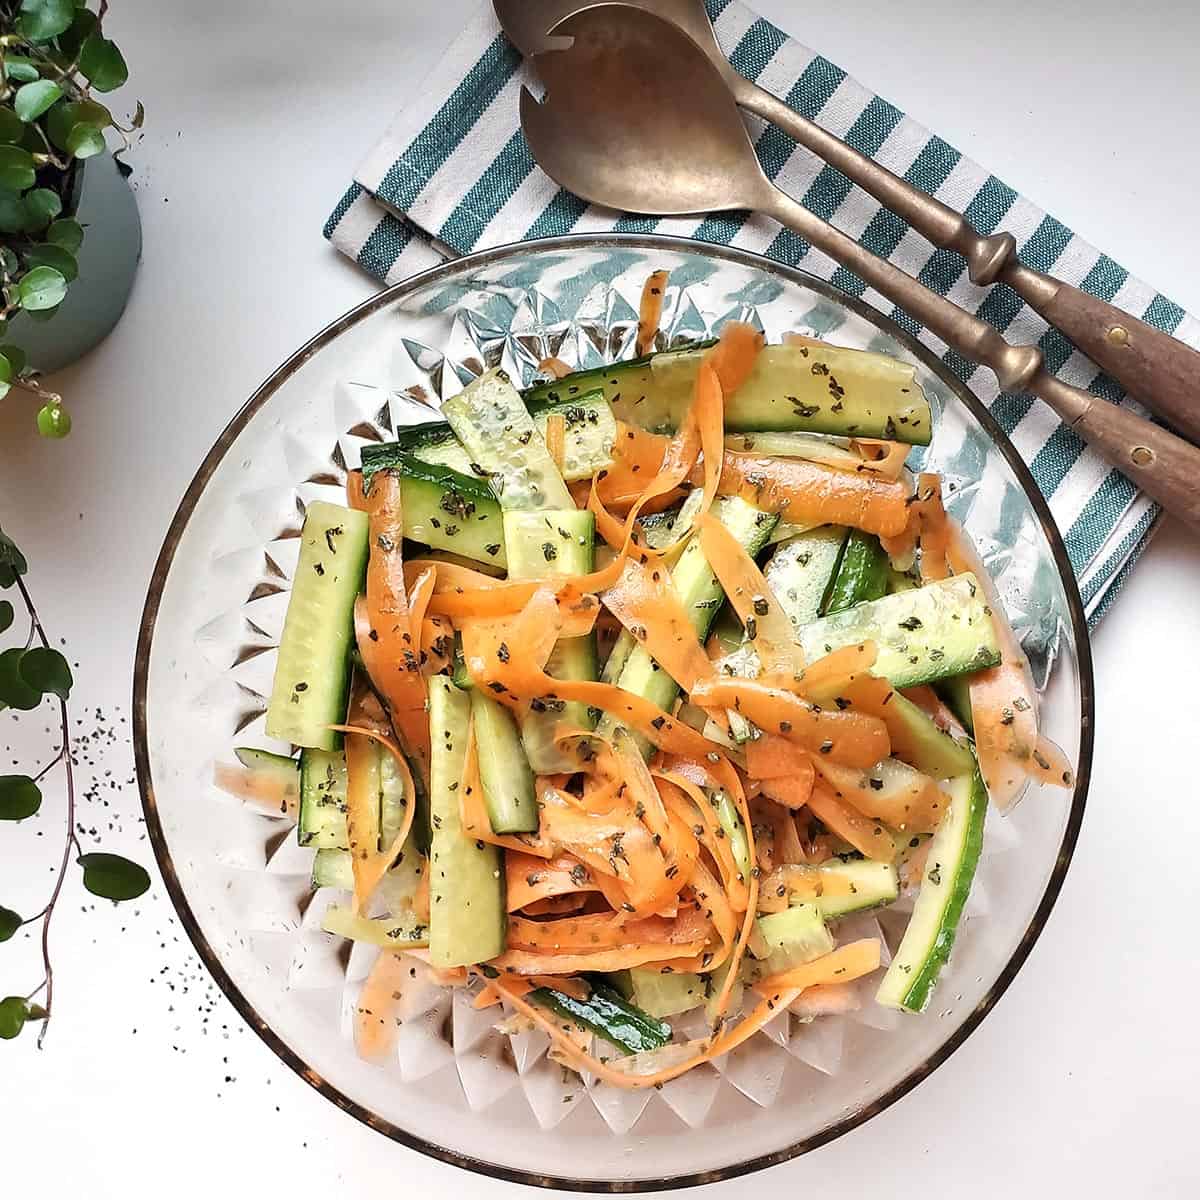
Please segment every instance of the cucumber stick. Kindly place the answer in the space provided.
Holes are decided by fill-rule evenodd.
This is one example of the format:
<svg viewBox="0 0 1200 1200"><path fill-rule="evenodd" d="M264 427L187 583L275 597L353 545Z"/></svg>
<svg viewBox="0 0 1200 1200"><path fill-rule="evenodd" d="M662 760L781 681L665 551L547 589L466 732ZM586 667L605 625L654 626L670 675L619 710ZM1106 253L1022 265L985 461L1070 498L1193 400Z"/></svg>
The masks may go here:
<svg viewBox="0 0 1200 1200"><path fill-rule="evenodd" d="M344 720L350 680L350 650L353 643L353 606L364 581L368 549L368 519L365 513L317 500L308 506L301 535L301 546L278 653L271 698L267 709L266 730L267 736L313 749L333 750L341 746L341 736L327 728Z"/></svg>
<svg viewBox="0 0 1200 1200"><path fill-rule="evenodd" d="M539 824L533 773L524 750L516 723L507 709L478 688L473 688L469 693L479 759L480 774L489 820L494 833L504 834L536 832Z"/></svg>
<svg viewBox="0 0 1200 1200"><path fill-rule="evenodd" d="M492 488L504 509L571 509L574 504L543 437L517 391L503 372L496 368L475 379L460 394L444 402L443 409L452 428L470 457L471 463L489 476Z"/></svg>
<svg viewBox="0 0 1200 1200"><path fill-rule="evenodd" d="M999 647L985 594L973 575L968 573L858 605L805 626L800 632L800 643L809 661L845 646L872 640L877 645L878 657L872 672L887 678L896 688L905 688L996 665L1000 660Z"/></svg>
<svg viewBox="0 0 1200 1200"><path fill-rule="evenodd" d="M318 850L348 850L347 809L347 772L345 756L341 750L333 751L306 749L301 752L299 764L300 778L300 795L297 828L298 844Z"/></svg>
<svg viewBox="0 0 1200 1200"><path fill-rule="evenodd" d="M556 400L544 399L528 407L535 425L544 439L552 413L562 418L564 435L562 475L567 482L592 478L596 472L612 465L616 430L615 418L602 390L580 391L573 387L556 394ZM365 447L362 453L364 476L375 470L395 467L397 457L404 456L429 464L441 465L461 475L473 476L471 456L459 441L448 422L437 422L398 429L395 442Z"/></svg>
<svg viewBox="0 0 1200 1200"><path fill-rule="evenodd" d="M399 474L404 536L434 549L452 553L502 569L506 567L500 506L486 480L459 473L441 464L424 462L402 454L388 455L388 468ZM367 472L367 465L371 460L368 448L363 451L365 486L382 467Z"/></svg>
<svg viewBox="0 0 1200 1200"><path fill-rule="evenodd" d="M461 826L459 788L463 786L471 703L469 695L457 688L449 678L443 675L429 679L429 710L432 752L430 794L432 826L430 860L430 959L435 967L446 968L484 962L502 953L505 943L505 887L502 856L498 848L465 835Z"/></svg>
<svg viewBox="0 0 1200 1200"><path fill-rule="evenodd" d="M914 910L900 945L877 992L877 1001L886 1006L920 1013L927 1007L937 979L951 952L981 852L987 800L981 777L977 773L957 777L944 787L950 798L950 806L931 842Z"/></svg>
<svg viewBox="0 0 1200 1200"><path fill-rule="evenodd" d="M885 355L811 342L763 347L747 380L725 399L725 427L728 433L793 430L836 435L885 438L923 445L931 439L931 413L911 366ZM648 360L614 364L538 387L526 395L531 403L565 387L602 388L618 419L656 430L676 429L689 407L703 350L690 349L655 355Z"/></svg>
<svg viewBox="0 0 1200 1200"><path fill-rule="evenodd" d="M878 599L887 593L889 560L876 536L852 529L847 539L837 570L830 586L823 610L826 615L837 613L861 603Z"/></svg>

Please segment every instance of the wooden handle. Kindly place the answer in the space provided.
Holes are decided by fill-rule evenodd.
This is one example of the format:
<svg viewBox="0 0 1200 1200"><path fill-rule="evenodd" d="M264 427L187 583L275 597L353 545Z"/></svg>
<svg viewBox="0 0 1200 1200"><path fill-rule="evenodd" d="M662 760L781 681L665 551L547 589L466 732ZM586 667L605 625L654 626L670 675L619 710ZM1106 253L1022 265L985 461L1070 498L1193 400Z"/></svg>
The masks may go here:
<svg viewBox="0 0 1200 1200"><path fill-rule="evenodd" d="M1194 531L1200 533L1200 449L1179 437L1129 410L1081 391L1042 371L1030 383L1030 390L1051 405L1078 434L1163 508L1186 523Z"/></svg>
<svg viewBox="0 0 1200 1200"><path fill-rule="evenodd" d="M1002 277L1048 321L1064 333L1082 351L1131 393L1185 436L1200 443L1200 352L1109 304L1074 287L1019 266L1014 270L1006 270Z"/></svg>

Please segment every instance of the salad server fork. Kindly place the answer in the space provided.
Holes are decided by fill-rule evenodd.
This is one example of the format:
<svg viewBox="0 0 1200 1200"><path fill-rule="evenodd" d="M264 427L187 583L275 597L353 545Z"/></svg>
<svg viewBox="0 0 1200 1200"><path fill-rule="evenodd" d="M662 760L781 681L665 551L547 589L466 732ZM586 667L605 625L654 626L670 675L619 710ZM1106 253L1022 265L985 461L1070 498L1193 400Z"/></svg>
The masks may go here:
<svg viewBox="0 0 1200 1200"><path fill-rule="evenodd" d="M1019 262L1011 233L982 235L959 213L856 150L736 71L722 52L702 0L633 0L632 5L665 19L686 33L716 69L706 80L708 86L728 88L737 105L769 121L863 189L937 247L959 253L967 262L969 277L976 285L1005 284L1130 392L1190 439L1200 442L1200 352L1109 303ZM530 57L562 44L548 32L566 17L594 6L589 0L494 0L494 8L506 33L523 54Z"/></svg>
<svg viewBox="0 0 1200 1200"><path fill-rule="evenodd" d="M773 185L762 171L739 112L706 55L678 27L640 8L608 3L574 14L551 31L572 38L569 48L544 52L533 61L548 90L542 103L523 87L520 102L523 131L536 160L554 180L588 201L616 209L655 215L695 215L716 211L753 210L771 215L903 308L963 356L992 368L1003 391L1030 391L1155 500L1200 532L1200 450L1142 417L1067 384L1046 371L1037 346L1011 345L993 328L858 244Z"/></svg>

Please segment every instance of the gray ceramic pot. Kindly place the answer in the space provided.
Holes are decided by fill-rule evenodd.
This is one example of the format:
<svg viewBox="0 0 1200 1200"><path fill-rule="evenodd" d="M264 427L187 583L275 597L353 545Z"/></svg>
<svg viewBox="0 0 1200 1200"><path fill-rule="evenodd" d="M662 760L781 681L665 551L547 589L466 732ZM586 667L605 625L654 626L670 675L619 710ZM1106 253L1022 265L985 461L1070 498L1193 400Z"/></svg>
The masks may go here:
<svg viewBox="0 0 1200 1200"><path fill-rule="evenodd" d="M134 194L111 154L102 154L85 161L76 177L74 203L66 203L66 212L85 226L85 236L78 255L79 275L70 285L66 299L51 319L40 323L23 314L12 325L6 339L26 351L29 364L47 374L75 362L100 343L115 326L126 306L141 253L141 225Z"/></svg>

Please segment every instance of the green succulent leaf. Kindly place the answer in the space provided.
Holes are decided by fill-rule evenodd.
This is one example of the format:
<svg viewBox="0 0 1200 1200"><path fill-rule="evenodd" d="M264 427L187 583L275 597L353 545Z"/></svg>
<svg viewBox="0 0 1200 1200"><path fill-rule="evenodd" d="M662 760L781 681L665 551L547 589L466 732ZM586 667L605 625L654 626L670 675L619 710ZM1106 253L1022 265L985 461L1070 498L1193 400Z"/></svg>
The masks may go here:
<svg viewBox="0 0 1200 1200"><path fill-rule="evenodd" d="M10 378L18 376L23 372L27 364L26 354L21 348L11 344L0 344L0 355L8 364L11 370ZM4 369L0 368L0 373Z"/></svg>
<svg viewBox="0 0 1200 1200"><path fill-rule="evenodd" d="M7 233L18 233L23 231L28 216L21 195L17 192L0 187L0 232ZM10 269L9 274L14 274Z"/></svg>
<svg viewBox="0 0 1200 1200"><path fill-rule="evenodd" d="M23 253L29 267L46 266L58 271L69 284L78 276L78 266L74 255L61 247L52 243L43 243L31 247Z"/></svg>
<svg viewBox="0 0 1200 1200"><path fill-rule="evenodd" d="M41 806L42 796L39 788L28 776L5 775L0 777L0 820L17 821L25 819L35 814Z"/></svg>
<svg viewBox="0 0 1200 1200"><path fill-rule="evenodd" d="M97 896L119 902L138 898L148 890L151 882L149 874L139 865L119 855L100 852L93 852L82 855L78 860L84 871L84 885L87 890Z"/></svg>
<svg viewBox="0 0 1200 1200"><path fill-rule="evenodd" d="M28 568L26 559L14 542L0 528L0 588L7 588L13 585L17 577L25 574Z"/></svg>
<svg viewBox="0 0 1200 1200"><path fill-rule="evenodd" d="M35 708L41 703L42 693L30 685L20 672L21 660L25 652L18 648L11 648L0 653L0 701L9 707L23 711L29 711Z"/></svg>
<svg viewBox="0 0 1200 1200"><path fill-rule="evenodd" d="M19 914L0 905L0 943L11 939L23 923L22 919Z"/></svg>
<svg viewBox="0 0 1200 1200"><path fill-rule="evenodd" d="M23 997L15 996L9 996L0 1001L0 1039L9 1040L16 1038L20 1033L30 1016L28 1003Z"/></svg>
<svg viewBox="0 0 1200 1200"><path fill-rule="evenodd" d="M36 188L25 194L24 201L27 218L27 228L31 231L38 231L46 228L62 211L62 201L58 194L49 188Z"/></svg>
<svg viewBox="0 0 1200 1200"><path fill-rule="evenodd" d="M0 354L0 400L11 390L11 381L15 372L14 373L12 362L6 357ZM0 633L8 626L0 622Z"/></svg>
<svg viewBox="0 0 1200 1200"><path fill-rule="evenodd" d="M14 609L12 603L6 600L0 600L0 632L3 632L10 628L14 619Z"/></svg>
<svg viewBox="0 0 1200 1200"><path fill-rule="evenodd" d="M115 43L105 38L98 32L93 32L83 44L79 57L79 69L95 89L101 92L109 92L123 85L128 80L128 69L122 54Z"/></svg>
<svg viewBox="0 0 1200 1200"><path fill-rule="evenodd" d="M13 110L7 107L0 107L0 143L11 144L20 141L26 131L25 125Z"/></svg>
<svg viewBox="0 0 1200 1200"><path fill-rule="evenodd" d="M70 28L59 36L57 44L62 53L71 61L76 57L84 43L97 27L97 15L85 7L78 5Z"/></svg>
<svg viewBox="0 0 1200 1200"><path fill-rule="evenodd" d="M64 299L67 289L67 282L62 273L49 266L39 266L34 268L21 278L18 288L19 299L22 308L31 311L47 310L55 307Z"/></svg>
<svg viewBox="0 0 1200 1200"><path fill-rule="evenodd" d="M69 697L73 681L71 670L65 657L57 650L39 647L24 652L19 668L22 677L28 685L44 695L52 694L65 701Z"/></svg>
<svg viewBox="0 0 1200 1200"><path fill-rule="evenodd" d="M38 79L22 85L17 91L13 100L13 108L21 121L29 123L37 119L62 97L64 91L59 84L47 79Z"/></svg>
<svg viewBox="0 0 1200 1200"><path fill-rule="evenodd" d="M33 186L36 180L36 171L33 158L27 150L13 145L0 145L0 188L20 192Z"/></svg>
<svg viewBox="0 0 1200 1200"><path fill-rule="evenodd" d="M100 131L113 123L111 114L105 106L91 99L78 101L64 101L52 107L46 116L45 131L53 144L64 151L68 150L67 139L78 124L89 125Z"/></svg>
<svg viewBox="0 0 1200 1200"><path fill-rule="evenodd" d="M73 255L77 253L82 243L84 235L83 227L76 221L70 218L62 218L53 222L47 231L46 236L47 241L60 247Z"/></svg>
<svg viewBox="0 0 1200 1200"><path fill-rule="evenodd" d="M10 81L18 83L30 82L39 78L39 71L33 61L26 57L20 56L10 56L5 59L4 65L6 78Z"/></svg>
<svg viewBox="0 0 1200 1200"><path fill-rule="evenodd" d="M74 0L22 0L17 22L19 31L32 41L37 42L49 41L69 29L75 16Z"/></svg>
<svg viewBox="0 0 1200 1200"><path fill-rule="evenodd" d="M86 159L101 153L107 148L103 133L94 126L82 122L75 125L67 135L65 149L77 159Z"/></svg>

